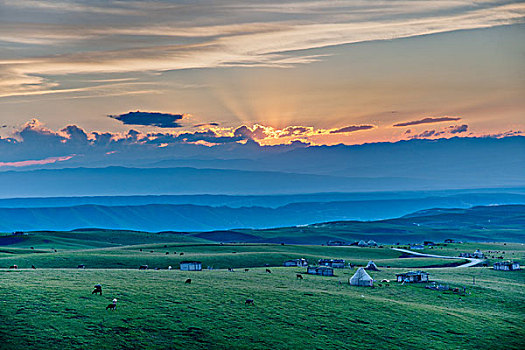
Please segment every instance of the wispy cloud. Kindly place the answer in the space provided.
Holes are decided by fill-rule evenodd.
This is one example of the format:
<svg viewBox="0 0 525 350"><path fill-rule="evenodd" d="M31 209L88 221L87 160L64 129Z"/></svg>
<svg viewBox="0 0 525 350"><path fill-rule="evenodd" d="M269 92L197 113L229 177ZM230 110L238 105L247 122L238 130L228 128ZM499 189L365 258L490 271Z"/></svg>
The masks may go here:
<svg viewBox="0 0 525 350"><path fill-rule="evenodd" d="M71 155L69 156L55 157L51 157L43 159L37 160L29 160L10 162L0 162L0 167L23 167L35 165L42 165L65 161L69 160L74 157Z"/></svg>
<svg viewBox="0 0 525 350"><path fill-rule="evenodd" d="M333 134L338 133L348 133L363 130L367 130L372 129L375 127L372 125L350 125L352 126L347 126L342 128L334 129L336 130L331 130L329 133Z"/></svg>
<svg viewBox="0 0 525 350"><path fill-rule="evenodd" d="M62 86L60 76L75 74L91 74L125 72L161 72L171 70L236 66L252 67L257 66L289 67L299 64L306 64L322 59L323 55L313 55L305 50L377 40L387 40L460 30L485 28L523 22L525 15L525 4L494 1L474 2L466 1L430 2L426 1L396 2L349 1L327 2L314 1L255 4L242 2L212 2L200 5L174 4L159 1L144 3L133 1L89 2L70 1L52 2L2 0L3 17L11 19L0 25L0 40L20 44L12 49L29 46L36 55L22 55L18 58L4 59L0 64L0 96L13 96L19 94L45 94L51 91L66 92L76 89ZM22 13L31 9L41 11L41 22L28 23ZM85 21L81 13L99 13L96 21ZM279 17L259 13L279 13ZM203 9L207 14L205 21L202 15Z"/></svg>
<svg viewBox="0 0 525 350"><path fill-rule="evenodd" d="M446 116L442 117L429 117L418 120L399 123L392 125L395 127L401 127L425 124L437 123L449 121L457 121L461 119L460 117L453 117Z"/></svg>

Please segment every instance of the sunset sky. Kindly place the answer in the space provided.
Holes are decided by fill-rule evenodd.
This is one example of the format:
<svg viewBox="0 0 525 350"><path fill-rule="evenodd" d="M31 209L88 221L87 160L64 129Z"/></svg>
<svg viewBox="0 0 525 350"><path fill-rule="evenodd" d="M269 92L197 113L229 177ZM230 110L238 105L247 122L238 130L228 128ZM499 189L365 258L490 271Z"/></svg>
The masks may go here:
<svg viewBox="0 0 525 350"><path fill-rule="evenodd" d="M264 1L67 1L0 0L0 147L23 141L24 132L30 131L69 139L79 134L91 141L104 132L114 138L128 137L131 129L138 140L170 136L171 141L210 144L254 140L263 145L300 141L312 144L351 144L419 138L492 135L496 136L519 135L525 128L525 4L520 1ZM27 161L22 154L1 161ZM169 145L169 141L157 143L158 147Z"/></svg>

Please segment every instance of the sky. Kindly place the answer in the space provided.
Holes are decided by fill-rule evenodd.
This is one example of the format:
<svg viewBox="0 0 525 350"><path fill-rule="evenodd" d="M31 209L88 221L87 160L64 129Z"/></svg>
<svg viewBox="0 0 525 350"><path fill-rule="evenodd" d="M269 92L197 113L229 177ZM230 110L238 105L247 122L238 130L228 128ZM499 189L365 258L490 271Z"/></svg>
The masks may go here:
<svg viewBox="0 0 525 350"><path fill-rule="evenodd" d="M7 162L24 165L36 161L63 161L75 156L66 152L40 152L52 139L59 144L82 143L86 148L121 140L162 148L176 144L196 144L208 146L254 141L261 145L299 144L312 145L356 144L426 138L490 136L501 137L521 134L525 129L525 3L518 1L361 1L88 1L67 1L0 0L0 167Z"/></svg>

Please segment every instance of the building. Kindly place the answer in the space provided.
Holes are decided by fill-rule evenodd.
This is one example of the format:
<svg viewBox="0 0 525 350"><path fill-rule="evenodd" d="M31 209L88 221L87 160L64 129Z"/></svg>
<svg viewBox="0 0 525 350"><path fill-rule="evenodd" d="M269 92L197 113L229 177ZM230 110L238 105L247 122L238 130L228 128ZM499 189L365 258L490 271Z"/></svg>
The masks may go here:
<svg viewBox="0 0 525 350"><path fill-rule="evenodd" d="M370 240L367 242L367 245L371 247L374 246L374 247L379 245L375 242L376 241Z"/></svg>
<svg viewBox="0 0 525 350"><path fill-rule="evenodd" d="M520 266L518 262L509 261L506 261L502 262L498 262L493 265L493 269L495 270L510 271L520 270Z"/></svg>
<svg viewBox="0 0 525 350"><path fill-rule="evenodd" d="M424 241L423 244L425 246L434 246L435 244L435 242L431 241Z"/></svg>
<svg viewBox="0 0 525 350"><path fill-rule="evenodd" d="M326 266L334 268L344 268L345 266L345 260L343 259L320 259L318 262L318 264L322 266Z"/></svg>
<svg viewBox="0 0 525 350"><path fill-rule="evenodd" d="M477 258L481 259L485 258L485 255L478 249L473 253L460 253L460 257L473 258Z"/></svg>
<svg viewBox="0 0 525 350"><path fill-rule="evenodd" d="M14 231L16 232L12 232L12 235L16 236L20 236L27 235L25 232L19 231Z"/></svg>
<svg viewBox="0 0 525 350"><path fill-rule="evenodd" d="M368 245L364 240L360 240L357 245L360 247L368 247Z"/></svg>
<svg viewBox="0 0 525 350"><path fill-rule="evenodd" d="M328 241L326 245L329 246L343 246L347 245L347 243L343 241L331 240L332 241Z"/></svg>
<svg viewBox="0 0 525 350"><path fill-rule="evenodd" d="M429 273L422 271L412 271L408 272L399 274L396 274L397 279L397 283L398 282L414 283L429 282Z"/></svg>
<svg viewBox="0 0 525 350"><path fill-rule="evenodd" d="M307 269L307 274L321 275L324 276L332 276L334 275L333 270L333 268L325 266L321 266L313 267L309 266Z"/></svg>
<svg viewBox="0 0 525 350"><path fill-rule="evenodd" d="M425 247L422 245L412 245L410 248L413 250L423 250Z"/></svg>
<svg viewBox="0 0 525 350"><path fill-rule="evenodd" d="M378 271L379 271L379 270L377 266L373 261L369 261L366 267L365 266L365 270Z"/></svg>
<svg viewBox="0 0 525 350"><path fill-rule="evenodd" d="M349 283L350 285L357 286L365 286L372 287L373 285L373 280L369 274L364 270L365 269L361 267L359 268L358 268L355 274L350 278Z"/></svg>
<svg viewBox="0 0 525 350"><path fill-rule="evenodd" d="M198 261L181 261L180 264L180 270L185 271L201 271L202 269L202 263Z"/></svg>
<svg viewBox="0 0 525 350"><path fill-rule="evenodd" d="M304 266L308 266L308 263L306 259L302 258L298 259L296 259L288 260L283 263L283 266L288 267Z"/></svg>
<svg viewBox="0 0 525 350"><path fill-rule="evenodd" d="M445 238L444 243L455 243L455 240L451 239L446 239Z"/></svg>

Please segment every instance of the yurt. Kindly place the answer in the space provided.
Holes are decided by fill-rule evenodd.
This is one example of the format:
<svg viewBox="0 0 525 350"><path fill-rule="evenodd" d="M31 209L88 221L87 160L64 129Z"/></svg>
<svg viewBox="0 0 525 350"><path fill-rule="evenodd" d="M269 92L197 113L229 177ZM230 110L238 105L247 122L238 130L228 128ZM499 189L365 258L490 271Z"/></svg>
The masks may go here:
<svg viewBox="0 0 525 350"><path fill-rule="evenodd" d="M365 268L360 267L356 272L350 279L349 281L350 285L359 286L373 286L373 280L369 274L363 269Z"/></svg>
<svg viewBox="0 0 525 350"><path fill-rule="evenodd" d="M365 266L365 270L378 271L379 271L379 270L377 266L373 261L369 261L366 267Z"/></svg>
<svg viewBox="0 0 525 350"><path fill-rule="evenodd" d="M367 247L368 245L364 240L360 240L358 243L358 246L361 247Z"/></svg>

